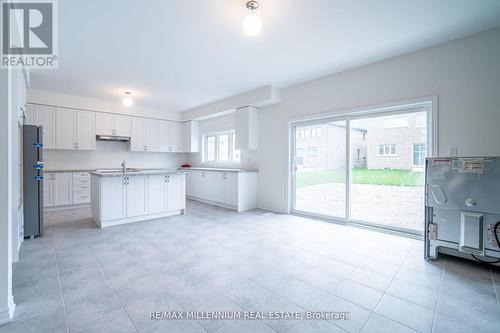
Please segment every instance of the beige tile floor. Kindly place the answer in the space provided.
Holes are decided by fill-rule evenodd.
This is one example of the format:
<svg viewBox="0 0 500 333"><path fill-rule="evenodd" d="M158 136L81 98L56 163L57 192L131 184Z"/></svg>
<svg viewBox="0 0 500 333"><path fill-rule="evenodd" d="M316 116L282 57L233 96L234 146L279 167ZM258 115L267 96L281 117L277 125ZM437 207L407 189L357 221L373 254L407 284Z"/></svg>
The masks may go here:
<svg viewBox="0 0 500 333"><path fill-rule="evenodd" d="M500 271L485 266L444 256L439 261L427 262L423 260L422 242L367 230L256 210L241 214L190 201L186 215L114 227L101 230L91 221L89 209L75 209L48 213L46 231L43 237L23 242L20 262L15 266L13 279L16 308L14 322L0 327L1 332L273 332L500 332ZM351 313L351 320L221 320L149 320L149 311L343 311Z"/></svg>

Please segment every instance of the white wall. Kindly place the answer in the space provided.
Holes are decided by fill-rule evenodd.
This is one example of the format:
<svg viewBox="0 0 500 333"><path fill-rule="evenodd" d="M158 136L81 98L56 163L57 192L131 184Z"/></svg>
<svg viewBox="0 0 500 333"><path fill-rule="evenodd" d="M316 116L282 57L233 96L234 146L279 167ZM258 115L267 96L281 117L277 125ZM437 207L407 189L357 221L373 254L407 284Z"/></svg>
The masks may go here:
<svg viewBox="0 0 500 333"><path fill-rule="evenodd" d="M200 147L201 153L191 153L185 158L194 166L209 166L232 167L253 169L257 168L257 151L241 151L241 159L240 163L213 163L205 164L202 162L203 142L203 135L221 131L231 130L235 130L235 113L231 114L206 120L200 121Z"/></svg>
<svg viewBox="0 0 500 333"><path fill-rule="evenodd" d="M47 169L70 169L119 168L122 160L126 161L128 167L149 168L171 168L180 166L187 156L185 154L171 153L130 152L128 148L128 143L110 142L102 142L98 141L96 147L96 151L76 151L54 150L44 150L44 156L45 164ZM136 105L128 108L119 103L77 96L39 90L30 89L28 92L28 101L32 103L46 104L64 107L123 114L135 116L151 117L160 119L180 121L182 115L178 112L164 111Z"/></svg>
<svg viewBox="0 0 500 333"><path fill-rule="evenodd" d="M288 122L293 118L327 112L339 112L350 109L399 101L437 94L439 107L438 132L439 155L447 155L450 147L456 147L460 156L500 155L500 28L489 31L420 51L304 83L282 89L281 103L261 109L259 117L259 145L258 158L259 180L259 207L283 212L287 212L287 182Z"/></svg>
<svg viewBox="0 0 500 333"><path fill-rule="evenodd" d="M122 160L126 161L127 167L146 168L172 168L179 167L186 159L186 154L170 153L132 152L128 150L128 143L112 142L104 142L98 141L96 147L95 151L44 150L44 155L45 165L46 169L83 169L106 168L120 168Z"/></svg>

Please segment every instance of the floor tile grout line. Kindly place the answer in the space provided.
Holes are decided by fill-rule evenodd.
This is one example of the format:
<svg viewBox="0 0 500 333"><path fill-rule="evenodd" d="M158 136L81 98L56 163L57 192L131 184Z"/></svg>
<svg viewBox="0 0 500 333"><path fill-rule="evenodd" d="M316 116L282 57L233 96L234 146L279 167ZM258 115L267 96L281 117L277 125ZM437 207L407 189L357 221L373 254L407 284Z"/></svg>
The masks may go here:
<svg viewBox="0 0 500 333"><path fill-rule="evenodd" d="M66 328L66 332L69 333L69 326L68 319L65 302L64 300L64 296L61 279L59 267L59 262L57 252L57 251L55 248L54 257L55 255L57 273L58 277L58 281L61 297L62 302L63 306L63 310L65 319Z"/></svg>
<svg viewBox="0 0 500 333"><path fill-rule="evenodd" d="M118 297L115 290L114 289L105 274L99 261L96 258L96 262L98 267L101 274L104 278L108 286L112 291L118 303L122 309L125 313L129 321L136 331L136 332L140 332L139 331L135 325L130 317L129 313L126 310L124 306ZM92 249L86 241L84 238L83 240L85 244L89 249L95 259L95 254Z"/></svg>
<svg viewBox="0 0 500 333"><path fill-rule="evenodd" d="M439 303L440 298L441 296L441 292L444 281L445 274L446 270L447 264L448 259L445 259L445 260L442 273L441 276L440 285L438 291L438 295L436 300L436 304L434 312L433 320L431 329L431 333L435 331L436 320L438 312L437 310Z"/></svg>
<svg viewBox="0 0 500 333"><path fill-rule="evenodd" d="M499 291L496 287L495 278L494 280L492 269L490 266L489 271L491 280L493 285L493 289L494 289L497 300L497 303L500 304L500 300Z"/></svg>

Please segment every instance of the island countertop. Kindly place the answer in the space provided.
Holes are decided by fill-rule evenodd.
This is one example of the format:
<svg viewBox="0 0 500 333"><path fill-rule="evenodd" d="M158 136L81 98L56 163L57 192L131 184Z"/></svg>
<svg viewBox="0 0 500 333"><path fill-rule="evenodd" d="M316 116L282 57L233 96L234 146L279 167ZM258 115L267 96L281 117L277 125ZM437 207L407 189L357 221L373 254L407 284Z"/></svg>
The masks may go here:
<svg viewBox="0 0 500 333"><path fill-rule="evenodd" d="M91 175L99 177L121 177L128 176L126 177L134 176L155 175L170 174L177 173L180 171L177 169L133 169L133 171L130 170L124 173L120 170L96 170L90 173Z"/></svg>

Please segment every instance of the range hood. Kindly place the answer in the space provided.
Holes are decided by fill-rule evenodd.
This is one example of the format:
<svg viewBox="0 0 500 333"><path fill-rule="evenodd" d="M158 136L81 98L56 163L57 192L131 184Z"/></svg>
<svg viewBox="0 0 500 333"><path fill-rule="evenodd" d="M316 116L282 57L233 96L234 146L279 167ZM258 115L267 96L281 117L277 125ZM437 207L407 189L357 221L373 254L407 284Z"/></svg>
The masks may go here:
<svg viewBox="0 0 500 333"><path fill-rule="evenodd" d="M96 139L99 141L109 141L124 142L128 142L130 141L130 137L120 136L100 135L96 135Z"/></svg>

